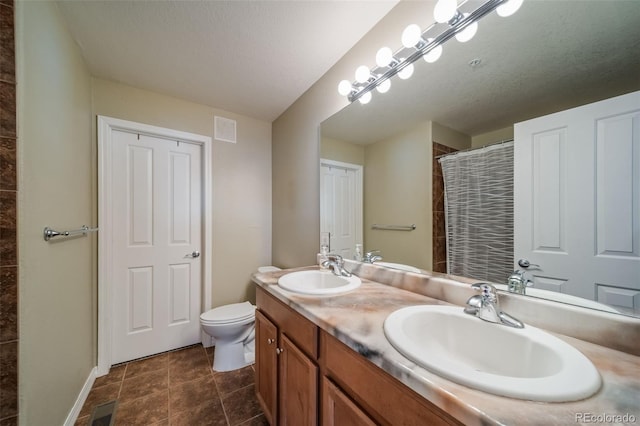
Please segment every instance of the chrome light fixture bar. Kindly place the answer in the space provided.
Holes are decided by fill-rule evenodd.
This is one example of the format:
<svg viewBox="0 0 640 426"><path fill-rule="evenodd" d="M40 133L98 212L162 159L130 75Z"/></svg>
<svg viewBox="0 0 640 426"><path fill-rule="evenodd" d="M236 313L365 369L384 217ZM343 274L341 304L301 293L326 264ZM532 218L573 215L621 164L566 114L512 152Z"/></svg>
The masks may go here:
<svg viewBox="0 0 640 426"><path fill-rule="evenodd" d="M394 54L390 63L385 67L377 67L372 70L368 79L363 82L356 81L348 87L348 92L344 86L350 84L346 79L341 82L339 91L347 95L349 101L353 102L361 98L412 64L419 59L446 42L488 14L502 6L511 10L504 14L498 9L499 16L509 16L518 9L523 0L488 0L470 13L462 13L456 9L454 16L447 24L448 28L434 37L428 37L426 33L439 24L434 24L420 34L422 39L414 48L416 50L404 59L397 59L397 55L406 48L401 49ZM380 74L375 73L382 68L388 69Z"/></svg>

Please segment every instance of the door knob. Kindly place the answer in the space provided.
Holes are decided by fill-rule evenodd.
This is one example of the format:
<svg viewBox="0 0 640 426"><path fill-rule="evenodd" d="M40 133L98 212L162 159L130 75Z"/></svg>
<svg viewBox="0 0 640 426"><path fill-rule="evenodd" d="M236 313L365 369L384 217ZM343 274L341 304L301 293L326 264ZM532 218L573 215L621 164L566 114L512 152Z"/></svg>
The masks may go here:
<svg viewBox="0 0 640 426"><path fill-rule="evenodd" d="M198 258L200 256L200 252L198 251L193 251L193 252L186 255L185 257Z"/></svg>
<svg viewBox="0 0 640 426"><path fill-rule="evenodd" d="M540 265L530 263L528 259L519 259L518 264L520 267L525 268L532 267L540 267Z"/></svg>

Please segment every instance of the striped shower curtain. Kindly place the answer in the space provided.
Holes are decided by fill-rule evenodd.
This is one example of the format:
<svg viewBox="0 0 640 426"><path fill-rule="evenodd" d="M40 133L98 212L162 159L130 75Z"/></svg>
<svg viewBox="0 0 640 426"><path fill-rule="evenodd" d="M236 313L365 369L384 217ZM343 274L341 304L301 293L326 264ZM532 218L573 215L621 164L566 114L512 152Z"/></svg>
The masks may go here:
<svg viewBox="0 0 640 426"><path fill-rule="evenodd" d="M511 141L482 148L450 154L439 159L443 173L445 188L445 215L447 242L447 263L448 273L496 283L506 283L507 278L513 270L513 142Z"/></svg>

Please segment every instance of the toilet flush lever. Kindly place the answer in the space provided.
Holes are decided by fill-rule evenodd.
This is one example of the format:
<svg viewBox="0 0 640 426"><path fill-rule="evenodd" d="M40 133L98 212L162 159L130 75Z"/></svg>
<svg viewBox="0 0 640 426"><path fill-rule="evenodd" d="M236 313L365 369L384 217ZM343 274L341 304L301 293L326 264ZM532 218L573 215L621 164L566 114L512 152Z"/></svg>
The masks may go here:
<svg viewBox="0 0 640 426"><path fill-rule="evenodd" d="M200 252L198 251L193 251L193 252L186 255L185 257L198 258L200 256Z"/></svg>

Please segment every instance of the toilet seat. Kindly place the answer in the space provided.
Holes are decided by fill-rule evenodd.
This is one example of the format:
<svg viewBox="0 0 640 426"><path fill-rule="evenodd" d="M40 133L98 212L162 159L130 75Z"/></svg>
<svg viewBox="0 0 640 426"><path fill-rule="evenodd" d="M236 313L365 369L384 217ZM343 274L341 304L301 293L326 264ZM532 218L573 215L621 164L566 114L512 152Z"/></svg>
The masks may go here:
<svg viewBox="0 0 640 426"><path fill-rule="evenodd" d="M242 302L218 307L205 312L200 315L200 320L202 324L217 325L221 325L241 323L255 318L255 306L248 302Z"/></svg>

